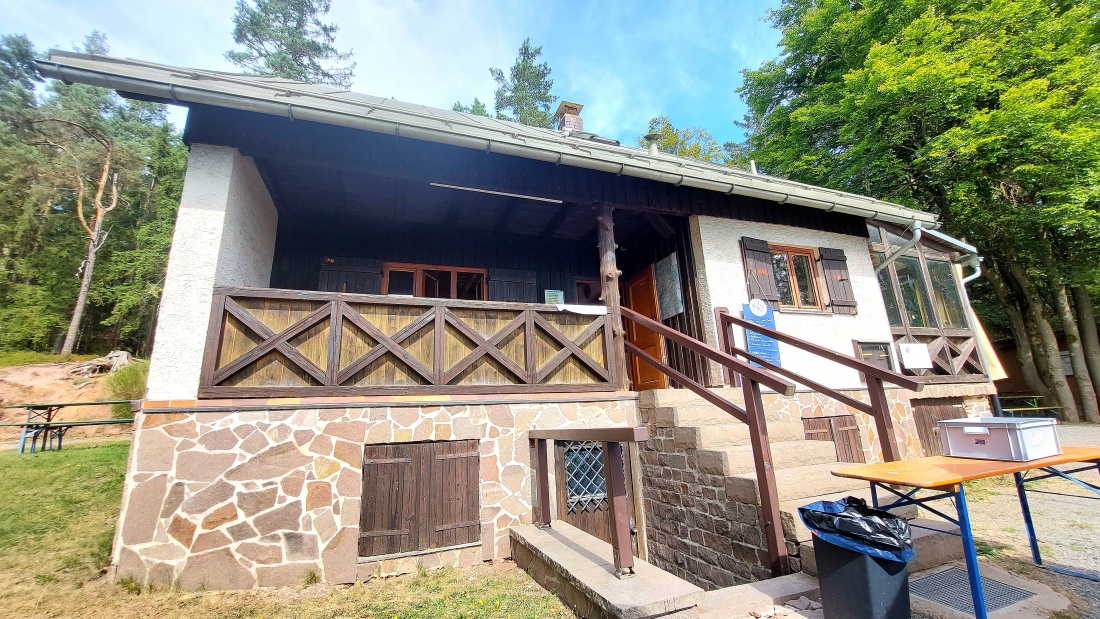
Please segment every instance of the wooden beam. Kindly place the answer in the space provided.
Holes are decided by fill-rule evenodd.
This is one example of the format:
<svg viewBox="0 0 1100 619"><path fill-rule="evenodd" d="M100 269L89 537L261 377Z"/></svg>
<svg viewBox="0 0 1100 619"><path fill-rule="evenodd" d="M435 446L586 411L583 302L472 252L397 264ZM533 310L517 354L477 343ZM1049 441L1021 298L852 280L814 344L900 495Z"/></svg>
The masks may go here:
<svg viewBox="0 0 1100 619"><path fill-rule="evenodd" d="M612 538L613 560L616 570L616 576L621 579L633 576L634 556L633 558L630 529L630 511L627 505L623 447L621 442L603 442L603 460L605 475L606 493L609 509L608 515Z"/></svg>
<svg viewBox="0 0 1100 619"><path fill-rule="evenodd" d="M643 213L644 219L655 229L662 238L669 239L675 234L676 230L673 225L669 222L667 218L659 214L648 212Z"/></svg>
<svg viewBox="0 0 1100 619"><path fill-rule="evenodd" d="M614 233L613 208L607 204L598 205L597 228L598 251L600 257L601 299L608 308L612 346L612 357L608 359L608 366L611 371L612 381L620 390L627 390L629 378L627 370L625 350L625 337L621 315L619 280L621 273L617 267L615 250L619 247L615 244Z"/></svg>
<svg viewBox="0 0 1100 619"><path fill-rule="evenodd" d="M759 384L746 376L742 381L746 413L757 481L758 491L761 502L762 528L768 549L770 567L773 577L785 575L790 569L780 513L778 494L774 472L774 468L764 409Z"/></svg>
<svg viewBox="0 0 1100 619"><path fill-rule="evenodd" d="M535 440L536 446L536 472L537 476L538 500L536 515L536 525L545 528L550 526L552 517L550 509L549 466L548 443L546 439Z"/></svg>
<svg viewBox="0 0 1100 619"><path fill-rule="evenodd" d="M573 203L563 203L557 211L543 228L538 235L541 237L553 234L576 209L577 205Z"/></svg>
<svg viewBox="0 0 1100 619"><path fill-rule="evenodd" d="M533 429L529 431L529 438L533 440L540 439L571 441L627 442L646 442L650 437L647 428L643 427L582 428L548 429Z"/></svg>

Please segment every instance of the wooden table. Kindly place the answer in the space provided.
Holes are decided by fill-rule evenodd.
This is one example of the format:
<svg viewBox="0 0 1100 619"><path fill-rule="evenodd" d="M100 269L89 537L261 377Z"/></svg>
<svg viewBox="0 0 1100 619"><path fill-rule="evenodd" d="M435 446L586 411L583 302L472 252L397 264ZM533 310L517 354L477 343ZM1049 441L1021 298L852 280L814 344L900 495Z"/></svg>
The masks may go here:
<svg viewBox="0 0 1100 619"><path fill-rule="evenodd" d="M988 460L940 456L856 466L833 472L837 476L870 481L873 505L881 510L910 505L917 505L959 526L962 540L976 619L988 619L963 482L1011 474L1014 478L1034 560L1037 565L1043 565L1026 494L1026 484L1054 477L1066 479L1100 495L1100 486L1078 479L1073 475L1086 471L1100 471L1100 447L1080 447L1066 446L1061 455L1025 462ZM927 504L944 498L954 500L957 518L953 518ZM1051 566L1044 566L1056 571L1092 580L1099 580L1094 576ZM893 503L880 505L878 494L880 489L898 497ZM927 496L917 496L921 490L932 490L934 494ZM913 489L905 493L891 486L904 486ZM1083 465L1060 471L1056 466Z"/></svg>
<svg viewBox="0 0 1100 619"><path fill-rule="evenodd" d="M31 438L31 453L35 453L39 437L42 437L42 450L52 449L56 438L57 450L61 449L63 436L67 430L74 426L105 425L132 422L132 419L126 420L109 419L62 422L54 418L61 409L69 407L126 404L132 405L132 401L107 401L52 403L29 403L3 406L4 409L19 408L27 410L27 422L16 424L0 424L0 426L15 426L23 428L19 449L20 454L25 453L27 438Z"/></svg>

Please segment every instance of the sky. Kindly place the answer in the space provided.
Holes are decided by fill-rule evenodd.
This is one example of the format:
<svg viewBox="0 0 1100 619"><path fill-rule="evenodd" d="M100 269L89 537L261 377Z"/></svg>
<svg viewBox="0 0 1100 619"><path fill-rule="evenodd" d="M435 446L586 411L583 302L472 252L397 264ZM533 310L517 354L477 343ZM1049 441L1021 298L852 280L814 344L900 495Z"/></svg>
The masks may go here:
<svg viewBox="0 0 1100 619"><path fill-rule="evenodd" d="M332 0L332 10L324 20L338 24L336 47L354 52L357 65L353 91L448 109L456 100L469 104L475 96L491 106L495 84L489 75L489 67L510 68L525 36L543 47L543 57L552 69L555 96L584 105L585 130L633 144L645 132L650 118L667 115L676 127L690 125L710 130L720 143L744 137L733 121L742 119L745 109L737 94L743 68L754 68L778 55L779 34L763 20L768 9L778 7L778 0L629 0L530 2L494 0ZM93 29L107 34L111 55L174 65L217 70L234 70L222 53L235 48L232 33L233 0L148 0L143 3L115 0L0 0L0 34L26 34L38 49L73 49ZM173 110L169 119L182 127L186 110Z"/></svg>

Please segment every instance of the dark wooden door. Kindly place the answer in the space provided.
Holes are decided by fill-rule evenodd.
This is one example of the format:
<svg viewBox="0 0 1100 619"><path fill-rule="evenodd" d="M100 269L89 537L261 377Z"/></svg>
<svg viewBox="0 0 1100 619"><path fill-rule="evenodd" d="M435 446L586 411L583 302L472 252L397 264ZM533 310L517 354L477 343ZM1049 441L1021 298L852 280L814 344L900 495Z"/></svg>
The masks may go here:
<svg viewBox="0 0 1100 619"><path fill-rule="evenodd" d="M477 440L464 440L365 446L363 470L363 493L360 529L359 555L365 557L401 554L433 548L444 548L474 543L480 541L479 454Z"/></svg>
<svg viewBox="0 0 1100 619"><path fill-rule="evenodd" d="M942 447L936 422L940 420L956 419L966 417L965 409L960 398L926 398L912 401L912 408L919 439L925 456L934 456L943 455Z"/></svg>
<svg viewBox="0 0 1100 619"><path fill-rule="evenodd" d="M606 542L611 543L610 510L606 496L606 478L603 471L603 443L584 441L555 441L558 515L560 519ZM628 513L632 514L631 522L634 526L634 495L630 460L627 456L624 460ZM638 556L637 536L632 533L633 555Z"/></svg>
<svg viewBox="0 0 1100 619"><path fill-rule="evenodd" d="M625 283L624 305L632 310L656 321L660 321L654 265L650 265ZM663 339L660 335L631 321L627 321L626 336L628 340L659 361L665 362ZM630 364L630 378L636 391L665 388L667 384L667 378L663 373L629 354Z"/></svg>
<svg viewBox="0 0 1100 619"><path fill-rule="evenodd" d="M862 445L859 429L854 416L849 415L803 419L806 440L821 440L834 441L838 462L865 463L865 456Z"/></svg>

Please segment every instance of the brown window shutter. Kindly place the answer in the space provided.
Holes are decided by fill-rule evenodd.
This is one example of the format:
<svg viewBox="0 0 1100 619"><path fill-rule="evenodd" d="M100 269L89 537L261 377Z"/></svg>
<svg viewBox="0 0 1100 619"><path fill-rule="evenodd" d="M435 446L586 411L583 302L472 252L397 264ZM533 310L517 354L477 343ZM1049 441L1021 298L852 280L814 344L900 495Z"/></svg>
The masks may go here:
<svg viewBox="0 0 1100 619"><path fill-rule="evenodd" d="M857 313L857 306L850 280L845 254L843 250L823 247L818 250L819 258L824 274L829 300L829 306L833 313L853 315Z"/></svg>
<svg viewBox="0 0 1100 619"><path fill-rule="evenodd" d="M360 526L359 555L365 557L417 551L418 541L416 514L418 453L416 444L390 444L386 445L369 445L365 448L363 470L364 487Z"/></svg>
<svg viewBox="0 0 1100 619"><path fill-rule="evenodd" d="M426 444L431 462L429 499L431 548L442 548L477 542L481 537L480 517L479 466L478 442L474 440L448 441Z"/></svg>
<svg viewBox="0 0 1100 619"><path fill-rule="evenodd" d="M749 298L760 298L770 302L778 303L780 299L775 282L771 251L767 242L762 240L745 237L741 238L744 257Z"/></svg>

